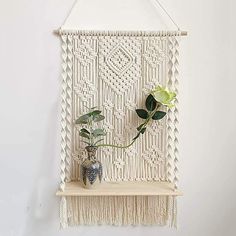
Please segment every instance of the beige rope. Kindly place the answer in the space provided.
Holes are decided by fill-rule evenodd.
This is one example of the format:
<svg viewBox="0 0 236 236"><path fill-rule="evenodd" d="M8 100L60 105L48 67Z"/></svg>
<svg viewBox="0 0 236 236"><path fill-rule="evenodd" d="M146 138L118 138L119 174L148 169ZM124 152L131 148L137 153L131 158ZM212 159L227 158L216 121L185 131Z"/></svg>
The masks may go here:
<svg viewBox="0 0 236 236"><path fill-rule="evenodd" d="M158 6L162 9L169 18L173 24L177 27L178 31L180 31L180 27L178 25L175 21L167 11L165 7L164 8L163 4L161 4L159 0L154 0Z"/></svg>

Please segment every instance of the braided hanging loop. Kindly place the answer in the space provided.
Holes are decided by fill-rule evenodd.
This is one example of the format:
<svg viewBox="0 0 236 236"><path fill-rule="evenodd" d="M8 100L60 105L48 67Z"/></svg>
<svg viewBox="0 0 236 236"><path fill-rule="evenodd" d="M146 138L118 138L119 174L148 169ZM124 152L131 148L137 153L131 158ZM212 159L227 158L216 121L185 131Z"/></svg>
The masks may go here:
<svg viewBox="0 0 236 236"><path fill-rule="evenodd" d="M168 113L167 120L167 143L166 141L167 149L167 181L169 182L173 182L173 152L174 148L173 141L173 129L174 131L173 121L174 117L172 109L167 109L167 115ZM173 60L174 56L173 51L173 46L172 37L168 37L168 65L167 63L168 69L168 74L167 87L170 89L174 88L173 87Z"/></svg>
<svg viewBox="0 0 236 236"><path fill-rule="evenodd" d="M179 154L178 143L178 138L179 132L178 128L179 120L178 122L179 108L179 103L178 92L179 94L178 87L178 81L179 73L178 69L179 63L178 61L179 53L178 49L179 47L178 37L174 37L174 65L173 63L174 69L173 67L174 73L174 90L177 95L176 102L175 100L174 114L174 118L173 122L174 126L174 169L173 173L174 175L174 179L173 181L175 190L177 190L178 186L177 187L178 181L178 158Z"/></svg>
<svg viewBox="0 0 236 236"><path fill-rule="evenodd" d="M67 77L67 37L66 35L62 35L61 40L62 38L62 78L61 97L61 153L60 172L60 180L61 178L60 189L63 190L64 190L65 186L65 182L66 176L65 172L66 166L65 160L66 160L66 113L66 89L67 85L66 81Z"/></svg>
<svg viewBox="0 0 236 236"><path fill-rule="evenodd" d="M173 90L176 93L177 97L176 95L175 107L171 109L168 109L167 130L168 131L167 140L167 179L168 181L173 183L174 185L174 189L177 190L178 176L178 152L179 154L178 147L178 107L179 103L178 98L178 74L179 76L178 67L178 63L179 65L178 58L179 54L178 49L179 45L177 37L173 36L168 38L169 44L169 51L168 74L168 80L167 85L169 89Z"/></svg>
<svg viewBox="0 0 236 236"><path fill-rule="evenodd" d="M72 150L71 152L72 138L72 72L73 62L72 45L72 41L73 39L71 35L68 35L68 39L67 56L67 74L66 101L66 147L66 151L65 168L66 182L69 182L71 179L71 156Z"/></svg>

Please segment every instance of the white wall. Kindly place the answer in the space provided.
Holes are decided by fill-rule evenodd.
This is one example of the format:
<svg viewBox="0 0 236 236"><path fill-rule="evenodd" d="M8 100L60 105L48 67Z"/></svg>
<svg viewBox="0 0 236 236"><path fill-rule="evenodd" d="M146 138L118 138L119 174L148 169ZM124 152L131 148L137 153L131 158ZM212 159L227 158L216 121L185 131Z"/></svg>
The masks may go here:
<svg viewBox="0 0 236 236"><path fill-rule="evenodd" d="M60 44L59 39L51 34L52 30L61 26L73 3L73 0L0 0L0 83L0 156L1 160L0 183L0 236L73 236L77 235L90 236L100 235L109 236L129 235L166 236L236 236L236 204L235 200L236 188L236 149L236 117L235 94L236 80L234 75L235 49L233 43L236 37L233 10L236 6L235 1L209 0L165 0L161 1L184 29L189 31L189 36L183 39L181 45L181 63L182 67L181 86L181 98L180 185L185 195L179 199L179 227L177 231L169 228L147 227L82 227L59 231L58 206L59 202L55 195L59 180L59 132ZM109 28L109 23L115 28L135 27L139 28L152 27L169 24L161 19L148 4L148 0L109 0L112 4L104 5L106 0L86 0L86 5L81 12L81 16L98 14L94 21L88 19L80 22L84 27ZM118 20L117 15L130 13L138 18L135 24L124 19ZM111 14L112 6L116 8L116 14ZM141 17L135 11L144 12ZM135 5L128 7L127 2ZM111 17L107 22L106 16ZM97 10L92 10L95 5Z"/></svg>

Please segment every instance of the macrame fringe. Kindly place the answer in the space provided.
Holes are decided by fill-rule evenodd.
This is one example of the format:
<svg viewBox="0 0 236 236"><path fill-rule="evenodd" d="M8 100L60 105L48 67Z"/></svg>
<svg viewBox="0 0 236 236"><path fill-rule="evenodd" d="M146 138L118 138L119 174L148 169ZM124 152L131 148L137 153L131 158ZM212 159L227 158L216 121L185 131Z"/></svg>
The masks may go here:
<svg viewBox="0 0 236 236"><path fill-rule="evenodd" d="M60 206L60 223L61 229L67 228L68 226L68 212L67 201L66 197L62 197L61 199Z"/></svg>
<svg viewBox="0 0 236 236"><path fill-rule="evenodd" d="M176 202L176 197L172 196L116 196L118 197L110 196L95 196L93 197L63 197L61 201L61 208L60 212L61 222L61 227L66 228L67 226L90 225L114 225L118 226L123 225L157 225L161 226L168 225L171 227L176 227L177 223L176 221L177 217Z"/></svg>

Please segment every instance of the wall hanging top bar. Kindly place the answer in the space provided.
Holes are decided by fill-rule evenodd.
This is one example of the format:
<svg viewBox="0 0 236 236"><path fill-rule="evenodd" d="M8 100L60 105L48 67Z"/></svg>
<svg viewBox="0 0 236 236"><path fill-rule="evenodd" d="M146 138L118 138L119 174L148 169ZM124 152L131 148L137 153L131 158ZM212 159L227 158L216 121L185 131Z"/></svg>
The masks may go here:
<svg viewBox="0 0 236 236"><path fill-rule="evenodd" d="M64 30L58 29L60 30L54 30L53 33L57 35L74 35L78 34L83 35L91 35L95 36L96 35L98 36L103 35L107 35L112 36L110 35L129 36L187 36L187 31L119 31L111 30L113 31L108 31L90 30Z"/></svg>

